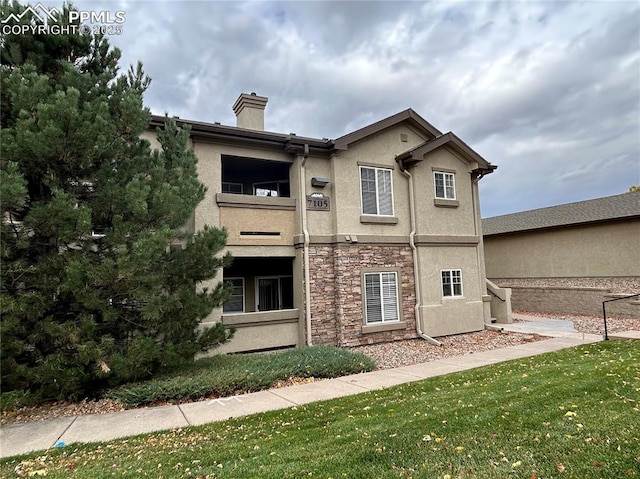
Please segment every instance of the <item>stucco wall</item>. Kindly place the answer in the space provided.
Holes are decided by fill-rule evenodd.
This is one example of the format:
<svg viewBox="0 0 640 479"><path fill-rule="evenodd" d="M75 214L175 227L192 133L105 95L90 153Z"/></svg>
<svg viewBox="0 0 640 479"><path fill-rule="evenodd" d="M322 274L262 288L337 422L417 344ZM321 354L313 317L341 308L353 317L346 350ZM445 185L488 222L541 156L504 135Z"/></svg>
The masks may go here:
<svg viewBox="0 0 640 479"><path fill-rule="evenodd" d="M415 191L417 210L420 212L417 217L417 234L456 235L472 235L477 234L476 229L473 188L470 171L478 165L468 163L446 148L440 148L425 156L423 161L418 163L412 172L414 176L416 186ZM434 169L450 172L455 172L455 187L457 206L438 206L434 205L435 195Z"/></svg>
<svg viewBox="0 0 640 479"><path fill-rule="evenodd" d="M306 195L310 195L316 193L322 194L330 199L330 211L313 211L307 210L307 220L308 230L311 235L318 235L331 234L336 230L335 223L338 208L342 208L342 205L338 206L335 195L336 181L332 174L331 161L326 158L321 158L309 157L305 166L305 180ZM322 177L329 178L330 182L326 187L315 187L310 184L313 177ZM302 205L305 205L306 199L303 199ZM297 189L295 197L299 196ZM296 172L300 166L296 165Z"/></svg>
<svg viewBox="0 0 640 479"><path fill-rule="evenodd" d="M263 246L280 245L292 245L296 228L294 211L263 209L228 207L221 207L220 212L220 221L228 230L227 245L259 245ZM241 232L255 232L270 233L274 235L242 235Z"/></svg>
<svg viewBox="0 0 640 479"><path fill-rule="evenodd" d="M334 186L335 203L341 206L335 211L336 233L341 234L372 235L408 235L410 231L410 221L408 203L408 180L402 176L395 161L397 155L425 141L405 125L398 125L351 145L348 150L340 152L332 158L332 174ZM360 184L360 166L377 166L392 169L394 216L398 221L394 224L374 224L361 222L362 210ZM401 135L407 135L407 141L402 141Z"/></svg>
<svg viewBox="0 0 640 479"><path fill-rule="evenodd" d="M606 223L533 232L484 237L486 270L488 278L590 277L640 276L640 249L637 242L640 237L640 219L625 222Z"/></svg>
<svg viewBox="0 0 640 479"><path fill-rule="evenodd" d="M422 247L418 249L421 277L421 311L423 332L430 336L441 336L481 330L484 328L483 298L486 294L486 287L480 271L478 267L477 246L458 247L446 246L439 247ZM442 269L460 269L462 274L463 297L443 297L441 279L441 273Z"/></svg>

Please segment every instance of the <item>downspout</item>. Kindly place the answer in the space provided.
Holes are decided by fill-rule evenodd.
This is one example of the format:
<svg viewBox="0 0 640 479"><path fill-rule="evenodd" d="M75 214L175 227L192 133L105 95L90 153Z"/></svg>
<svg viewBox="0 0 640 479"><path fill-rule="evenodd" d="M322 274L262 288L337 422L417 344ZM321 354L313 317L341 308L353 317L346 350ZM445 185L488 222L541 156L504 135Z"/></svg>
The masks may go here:
<svg viewBox="0 0 640 479"><path fill-rule="evenodd" d="M474 220L474 233L478 236L479 240L477 251L477 259L478 267L481 272L480 294L484 296L488 294L487 287L486 267L485 264L483 240L483 235L480 216L479 201L479 182L485 174L485 170L479 169L474 172L472 183L473 212Z"/></svg>
<svg viewBox="0 0 640 479"><path fill-rule="evenodd" d="M420 309L421 307L421 298L420 279L418 255L418 251L415 242L416 228L415 209L414 192L413 177L404 167L401 161L399 160L400 172L408 178L409 190L409 204L411 228L409 239L413 255L414 277L414 283L416 298L416 303L414 309L416 329L417 334L422 338L438 346L442 346L441 342L425 334L422 330L422 322Z"/></svg>
<svg viewBox="0 0 640 479"><path fill-rule="evenodd" d="M305 166L309 153L309 146L306 142L304 145L304 152L302 157L300 173L300 203L302 218L302 228L304 240L303 252L304 272L305 296L305 318L306 340L307 347L312 345L310 295L311 294L310 287L309 254L309 233L307 227L306 196L306 181Z"/></svg>

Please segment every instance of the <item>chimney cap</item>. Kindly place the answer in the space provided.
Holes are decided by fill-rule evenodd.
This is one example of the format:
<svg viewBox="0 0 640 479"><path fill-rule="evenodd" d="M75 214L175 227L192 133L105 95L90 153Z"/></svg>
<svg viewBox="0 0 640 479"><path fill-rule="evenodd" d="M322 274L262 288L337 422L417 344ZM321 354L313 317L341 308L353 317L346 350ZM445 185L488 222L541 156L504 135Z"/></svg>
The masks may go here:
<svg viewBox="0 0 640 479"><path fill-rule="evenodd" d="M264 110L268 101L267 97L260 96L253 92L250 94L244 93L240 94L240 95L232 107L235 114L237 115L246 107Z"/></svg>

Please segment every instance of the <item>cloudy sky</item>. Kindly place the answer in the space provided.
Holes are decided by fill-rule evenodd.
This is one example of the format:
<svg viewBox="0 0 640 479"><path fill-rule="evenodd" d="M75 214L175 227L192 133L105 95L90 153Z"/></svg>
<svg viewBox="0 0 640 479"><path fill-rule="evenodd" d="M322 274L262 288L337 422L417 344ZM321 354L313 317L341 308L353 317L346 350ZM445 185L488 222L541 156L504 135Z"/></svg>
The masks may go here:
<svg viewBox="0 0 640 479"><path fill-rule="evenodd" d="M487 217L622 193L640 182L640 3L636 1L542 2L468 2L262 1L211 2L207 1L74 1L79 10L126 12L123 34L109 37L123 52L122 66L141 61L152 82L145 101L154 113L176 115L186 119L236 125L231 106L242 91L267 96L266 130L332 139L410 107L443 132L453 131L486 159L500 167L481 181L482 216Z"/></svg>

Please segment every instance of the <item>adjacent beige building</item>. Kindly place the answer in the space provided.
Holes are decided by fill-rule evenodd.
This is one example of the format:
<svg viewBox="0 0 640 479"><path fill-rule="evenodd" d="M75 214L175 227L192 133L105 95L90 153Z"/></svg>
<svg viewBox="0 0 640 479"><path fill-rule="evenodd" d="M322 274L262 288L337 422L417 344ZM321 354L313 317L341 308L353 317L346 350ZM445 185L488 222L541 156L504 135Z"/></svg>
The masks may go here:
<svg viewBox="0 0 640 479"><path fill-rule="evenodd" d="M517 310L602 315L602 301L640 293L640 192L630 192L624 194L490 218L483 219L485 254L487 275L495 284L512 289L512 305ZM612 314L620 316L640 317L640 300L632 299L608 303L608 309Z"/></svg>
<svg viewBox="0 0 640 479"><path fill-rule="evenodd" d="M207 188L206 197L196 210L193 227L197 230L209 225L228 229L227 248L236 259L222 275L233 287L233 295L221 310L215 310L203 324L220 321L236 328L236 336L221 351L248 351L319 343L348 346L420 337L436 342L434 337L480 330L491 320L491 299L503 302L499 321L509 321L508 292L486 284L477 181L496 169L451 132L443 134L414 111L409 109L337 139L319 139L264 131L264 112L268 99L254 94L242 94L232 107L237 116L237 127L178 119L178 124L190 126L192 147L197 156L199 177ZM151 128L162 127L165 118L153 116Z"/></svg>

